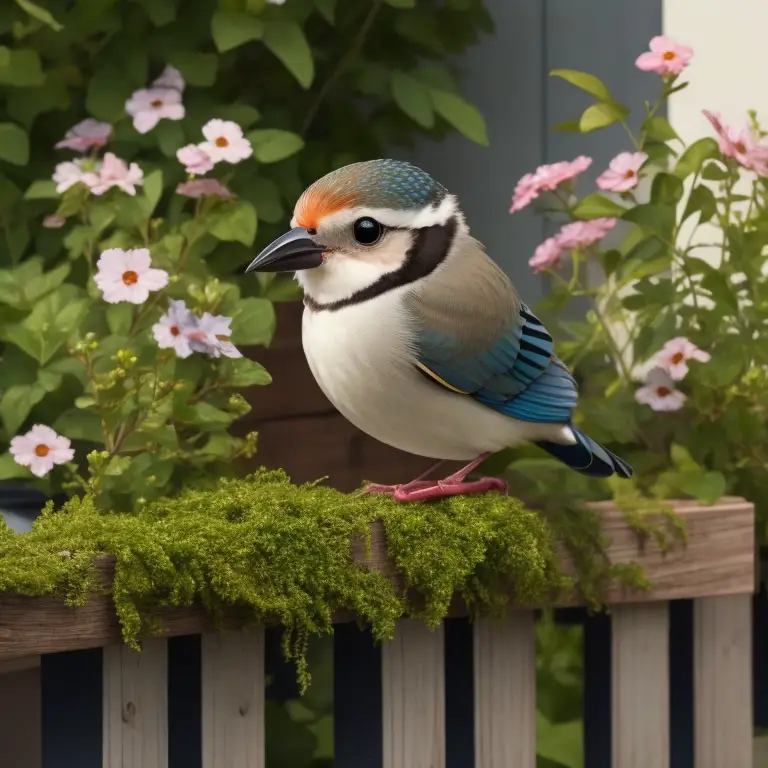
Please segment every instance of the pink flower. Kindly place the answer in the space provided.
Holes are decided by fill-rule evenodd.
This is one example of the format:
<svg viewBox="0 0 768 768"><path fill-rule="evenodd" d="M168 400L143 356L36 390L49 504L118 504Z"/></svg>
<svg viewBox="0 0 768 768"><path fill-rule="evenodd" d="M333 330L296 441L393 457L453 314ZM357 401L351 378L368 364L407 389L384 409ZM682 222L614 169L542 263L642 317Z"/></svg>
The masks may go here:
<svg viewBox="0 0 768 768"><path fill-rule="evenodd" d="M66 148L81 152L85 152L94 147L100 147L105 145L112 133L112 126L108 123L96 120L92 118L87 118L74 126L66 133L65 138L55 145L56 149Z"/></svg>
<svg viewBox="0 0 768 768"><path fill-rule="evenodd" d="M132 196L136 194L136 185L143 183L143 172L135 162L129 165L112 153L106 152L100 169L97 182L92 188L93 195L101 195L113 187L117 187Z"/></svg>
<svg viewBox="0 0 768 768"><path fill-rule="evenodd" d="M535 273L539 273L546 270L555 268L559 263L564 250L557 236L549 238L539 245L528 263Z"/></svg>
<svg viewBox="0 0 768 768"><path fill-rule="evenodd" d="M55 465L65 463L74 459L74 452L69 439L58 434L50 427L36 423L25 435L17 435L11 440L9 452L18 464L28 467L35 476L42 477L49 473Z"/></svg>
<svg viewBox="0 0 768 768"><path fill-rule="evenodd" d="M739 132L723 123L720 115L704 110L703 113L712 125L718 136L718 146L724 157L733 158L746 169L755 171L761 175L768 175L768 147L761 143L760 139L749 125L744 126Z"/></svg>
<svg viewBox="0 0 768 768"><path fill-rule="evenodd" d="M110 303L129 302L135 304L142 304L148 299L149 293L163 288L169 283L169 274L163 270L151 268L150 252L146 248L127 250L112 248L102 252L97 263L98 270L94 279L102 294L103 299Z"/></svg>
<svg viewBox="0 0 768 768"><path fill-rule="evenodd" d="M687 360L696 360L704 363L709 362L711 358L710 354L700 349L685 337L677 337L668 341L654 357L654 362L661 368L675 381L682 380L688 373Z"/></svg>
<svg viewBox="0 0 768 768"><path fill-rule="evenodd" d="M198 145L190 144L177 150L177 159L184 165L187 172L191 174L201 175L206 173L214 168L214 163L210 156Z"/></svg>
<svg viewBox="0 0 768 768"><path fill-rule="evenodd" d="M202 131L206 141L198 146L216 163L222 161L235 164L251 156L252 148L250 141L244 137L241 127L235 122L216 119L212 119L204 125Z"/></svg>
<svg viewBox="0 0 768 768"><path fill-rule="evenodd" d="M608 232L617 224L617 218L600 218L588 221L578 221L570 223L564 226L556 237L561 248L565 250L578 250L589 246L603 239Z"/></svg>
<svg viewBox="0 0 768 768"><path fill-rule="evenodd" d="M207 196L218 197L222 199L228 199L232 198L232 194L219 180L212 178L205 178L203 179L196 179L179 184L175 190L178 194L192 198L197 198Z"/></svg>
<svg viewBox="0 0 768 768"><path fill-rule="evenodd" d="M215 358L222 356L233 358L239 358L243 355L230 340L231 334L230 325L232 321L230 317L214 315L205 312L199 320L195 329L187 333L191 348L195 351L203 352Z"/></svg>
<svg viewBox="0 0 768 768"><path fill-rule="evenodd" d="M58 216L54 214L51 214L44 217L42 225L45 228L55 229L60 228L65 225L66 219L62 217Z"/></svg>
<svg viewBox="0 0 768 768"><path fill-rule="evenodd" d="M60 163L56 165L52 179L56 185L56 192L61 194L78 183L82 183L91 190L98 182L98 175L91 170L91 163L84 159L77 160Z"/></svg>
<svg viewBox="0 0 768 768"><path fill-rule="evenodd" d="M659 412L680 410L687 400L685 394L676 389L673 380L667 372L660 368L653 368L648 375L645 386L638 388L635 394L635 398L638 403L650 406L652 410Z"/></svg>
<svg viewBox="0 0 768 768"><path fill-rule="evenodd" d="M611 160L608 169L599 176L596 181L597 187L604 191L623 192L628 191L636 186L639 180L638 173L641 167L648 158L647 154L640 152L633 153L624 152L619 154Z"/></svg>
<svg viewBox="0 0 768 768"><path fill-rule="evenodd" d="M164 349L173 348L179 358L189 357L193 351L187 334L197 327L197 318L187 307L183 300L171 301L169 309L152 328L153 334L159 348Z"/></svg>
<svg viewBox="0 0 768 768"><path fill-rule="evenodd" d="M168 64L159 77L152 82L152 89L163 88L168 88L183 92L186 84L179 70Z"/></svg>
<svg viewBox="0 0 768 768"><path fill-rule="evenodd" d="M153 129L161 119L181 120L185 114L181 93L174 88L149 88L135 91L128 100L125 105L126 112L133 117L134 128L140 133L144 134Z"/></svg>
<svg viewBox="0 0 768 768"><path fill-rule="evenodd" d="M663 76L678 75L687 67L693 55L693 49L688 46L679 43L664 35L652 38L649 44L650 51L640 55L635 62L637 67L644 71L649 71Z"/></svg>
<svg viewBox="0 0 768 768"><path fill-rule="evenodd" d="M591 165L592 159L585 156L580 156L572 161L563 161L552 164L539 166L535 172L527 174L519 180L514 191L510 213L516 212L526 207L544 191L550 191L556 189L560 184L570 181L583 172Z"/></svg>

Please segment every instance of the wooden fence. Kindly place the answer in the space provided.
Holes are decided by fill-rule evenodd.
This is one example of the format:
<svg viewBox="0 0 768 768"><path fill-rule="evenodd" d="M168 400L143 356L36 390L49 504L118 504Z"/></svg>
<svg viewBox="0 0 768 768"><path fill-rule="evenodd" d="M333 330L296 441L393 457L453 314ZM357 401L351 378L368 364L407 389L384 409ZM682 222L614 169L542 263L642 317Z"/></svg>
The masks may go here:
<svg viewBox="0 0 768 768"><path fill-rule="evenodd" d="M0 765L15 768L268 768L265 764L265 631L211 633L200 610L169 611L164 618L164 636L146 639L140 654L121 645L110 596L94 595L86 606L72 611L53 598L0 597L0 731ZM611 616L575 617L585 625L585 768L748 768L752 765L751 604L754 581L754 516L751 504L727 498L714 507L680 506L689 531L689 545L664 557L649 543L642 551L614 509L602 507L604 529L612 540L610 555L617 562L640 561L654 586L650 592L632 592L615 585L607 592ZM335 768L534 768L536 760L535 608L516 607L505 620L452 618L434 632L415 620L400 620L394 640L378 645L352 621L339 623L334 638ZM352 552L363 565L391 571L381 531L375 531L373 556ZM39 705L41 714L34 728L17 711L26 706L29 714ZM574 620L573 608L565 608L563 620ZM104 579L110 579L109 563L103 564Z"/></svg>

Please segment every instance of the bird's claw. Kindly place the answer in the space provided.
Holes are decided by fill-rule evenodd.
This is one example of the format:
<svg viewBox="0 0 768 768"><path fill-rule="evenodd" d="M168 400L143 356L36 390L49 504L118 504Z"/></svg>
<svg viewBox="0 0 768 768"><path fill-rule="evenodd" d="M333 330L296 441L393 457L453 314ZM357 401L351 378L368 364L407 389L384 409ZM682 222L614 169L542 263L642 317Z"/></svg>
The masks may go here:
<svg viewBox="0 0 768 768"><path fill-rule="evenodd" d="M389 495L396 501L403 502L426 501L450 496L497 491L505 494L508 490L506 482L499 478L489 477L482 478L476 481L467 482L450 477L440 481L417 480L406 484L396 485L385 485L373 483L369 483L362 489L361 494L366 495L375 493Z"/></svg>

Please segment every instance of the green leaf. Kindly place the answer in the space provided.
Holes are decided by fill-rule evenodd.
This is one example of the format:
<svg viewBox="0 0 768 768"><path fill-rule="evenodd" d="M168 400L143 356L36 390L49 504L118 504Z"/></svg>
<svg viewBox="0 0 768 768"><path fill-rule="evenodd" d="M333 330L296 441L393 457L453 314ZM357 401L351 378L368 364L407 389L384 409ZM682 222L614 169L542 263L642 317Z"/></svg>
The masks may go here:
<svg viewBox="0 0 768 768"><path fill-rule="evenodd" d="M636 205L624 213L622 219L635 223L643 229L668 239L671 235L675 222L675 209L670 206L649 204Z"/></svg>
<svg viewBox="0 0 768 768"><path fill-rule="evenodd" d="M170 23L176 19L176 4L175 0L139 0L153 25L160 27Z"/></svg>
<svg viewBox="0 0 768 768"><path fill-rule="evenodd" d="M702 173L703 180L721 181L729 178L729 171L721 166L716 162L711 162L704 166Z"/></svg>
<svg viewBox="0 0 768 768"><path fill-rule="evenodd" d="M52 425L57 432L73 440L83 440L103 445L104 437L100 417L93 411L73 408L64 412Z"/></svg>
<svg viewBox="0 0 768 768"><path fill-rule="evenodd" d="M272 339L275 327L275 313L273 304L266 299L257 297L249 297L240 301L234 314L231 327L232 331L231 341L235 344L247 346L256 345L268 345Z"/></svg>
<svg viewBox="0 0 768 768"><path fill-rule="evenodd" d="M238 103L234 103L220 106L217 110L216 115L222 119L229 120L236 122L241 128L246 129L261 119L261 114L258 109L248 104Z"/></svg>
<svg viewBox="0 0 768 768"><path fill-rule="evenodd" d="M107 323L110 333L114 335L127 335L131 327L133 320L134 305L124 302L111 305L106 309L106 315Z"/></svg>
<svg viewBox="0 0 768 768"><path fill-rule="evenodd" d="M261 20L252 15L241 13L219 10L214 13L211 24L211 32L215 45L220 52L231 50L248 42L261 39L264 31L264 25Z"/></svg>
<svg viewBox="0 0 768 768"><path fill-rule="evenodd" d="M403 72L396 70L392 74L391 82L392 94L395 102L401 110L421 126L428 128L434 126L434 113L430 98L430 91L423 83Z"/></svg>
<svg viewBox="0 0 768 768"><path fill-rule="evenodd" d="M311 50L302 28L294 21L267 21L264 25L263 41L266 47L280 60L296 79L303 88L308 89L314 79L314 63Z"/></svg>
<svg viewBox="0 0 768 768"><path fill-rule="evenodd" d="M662 172L657 174L653 179L651 193L651 202L658 205L675 206L682 199L683 191L683 183L681 179L674 175Z"/></svg>
<svg viewBox="0 0 768 768"><path fill-rule="evenodd" d="M580 129L582 133L590 132L596 130L609 126L626 117L629 112L625 107L612 103L606 103L602 102L590 106L583 113L579 121Z"/></svg>
<svg viewBox="0 0 768 768"><path fill-rule="evenodd" d="M265 368L257 362L246 358L239 358L224 361L222 365L221 374L222 378L232 387L240 387L259 386L266 385L272 382L272 378Z"/></svg>
<svg viewBox="0 0 768 768"><path fill-rule="evenodd" d="M254 156L260 163L271 163L280 161L297 153L304 147L304 140L295 133L279 129L258 129L248 133L247 137L253 147Z"/></svg>
<svg viewBox="0 0 768 768"><path fill-rule="evenodd" d="M279 188L273 180L263 177L257 177L249 181L244 196L255 205L259 220L269 223L282 223L285 212Z"/></svg>
<svg viewBox="0 0 768 768"><path fill-rule="evenodd" d="M710 267L706 271L700 284L702 288L710 292L714 301L718 304L724 305L734 310L738 311L739 307L737 298L730 283L723 273L716 269Z"/></svg>
<svg viewBox="0 0 768 768"><path fill-rule="evenodd" d="M613 100L609 91L600 79L588 73L576 70L568 69L556 69L549 72L550 76L562 78L578 88L591 94L601 101L610 102Z"/></svg>
<svg viewBox="0 0 768 768"><path fill-rule="evenodd" d="M255 238L257 229L257 215L254 206L249 202L242 200L237 200L227 204L218 212L211 216L211 223L209 227L209 233L218 239L224 241L235 241L240 242L247 246L251 246Z"/></svg>
<svg viewBox="0 0 768 768"><path fill-rule="evenodd" d="M557 123L553 126L553 130L557 131L568 132L581 132L580 122L576 120L570 120Z"/></svg>
<svg viewBox="0 0 768 768"><path fill-rule="evenodd" d="M209 403L201 401L185 409L183 415L184 421L193 423L203 431L208 431L212 429L215 431L223 427L227 427L236 417L232 414L217 408Z"/></svg>
<svg viewBox="0 0 768 768"><path fill-rule="evenodd" d="M41 199L55 199L59 197L56 191L56 186L54 182L50 180L38 180L33 182L27 189L23 197L28 200Z"/></svg>
<svg viewBox="0 0 768 768"><path fill-rule="evenodd" d="M48 10L38 5L30 0L15 0L16 4L24 11L32 17L40 21L57 32L62 30L63 26L58 22Z"/></svg>
<svg viewBox="0 0 768 768"><path fill-rule="evenodd" d="M26 132L20 127L13 123L0 123L0 159L13 164L22 166L27 164L29 160L29 140Z"/></svg>
<svg viewBox="0 0 768 768"><path fill-rule="evenodd" d="M80 409L84 409L93 406L96 402L95 398L91 395L84 395L76 398L74 402L76 408Z"/></svg>
<svg viewBox="0 0 768 768"><path fill-rule="evenodd" d="M24 261L16 268L5 270L0 270L0 301L17 309L32 309L36 301L57 288L67 277L71 268L69 264L65 263L46 273L42 272L43 260L39 257L32 257Z"/></svg>
<svg viewBox="0 0 768 768"><path fill-rule="evenodd" d="M28 477L30 474L30 470L17 463L10 453L0 454L0 481Z"/></svg>
<svg viewBox="0 0 768 768"><path fill-rule="evenodd" d="M584 198L578 203L573 211L573 215L578 219L587 220L605 217L619 217L623 215L627 209L618 203L600 194L590 194Z"/></svg>
<svg viewBox="0 0 768 768"><path fill-rule="evenodd" d="M6 389L0 401L0 418L8 435L14 435L27 418L33 407L42 400L46 393L45 389L37 384L29 386L19 385Z"/></svg>
<svg viewBox="0 0 768 768"><path fill-rule="evenodd" d="M704 185L698 185L691 190L683 216L683 220L698 212L700 212L699 223L706 223L716 214L716 199L710 188Z"/></svg>
<svg viewBox="0 0 768 768"><path fill-rule="evenodd" d="M666 142L672 140L679 140L679 136L664 116L656 116L645 121L644 128L647 138L659 142Z"/></svg>
<svg viewBox="0 0 768 768"><path fill-rule="evenodd" d="M0 59L0 84L18 87L38 87L45 85L45 76L38 53L31 49L15 49L10 51L6 48L0 48L2 55Z"/></svg>
<svg viewBox="0 0 768 768"><path fill-rule="evenodd" d="M485 120L477 108L463 99L458 95L439 90L432 90L431 94L433 107L444 119L466 137L477 144L487 146L489 142Z"/></svg>
<svg viewBox="0 0 768 768"><path fill-rule="evenodd" d="M209 87L215 84L217 74L218 58L215 54L192 52L180 52L168 54L168 61L178 69L189 85L201 87Z"/></svg>
<svg viewBox="0 0 768 768"><path fill-rule="evenodd" d="M163 175L161 170L155 170L144 177L142 186L143 194L140 199L146 203L145 207L147 219L149 218L155 209L162 195L163 189Z"/></svg>
<svg viewBox="0 0 768 768"><path fill-rule="evenodd" d="M124 116L125 103L133 90L133 86L127 76L115 65L96 69L88 84L86 95L86 108L93 117L109 122L115 122Z"/></svg>
<svg viewBox="0 0 768 768"><path fill-rule="evenodd" d="M690 145L683 153L678 160L675 169L675 173L679 178L684 179L700 170L705 160L717 157L719 154L718 143L713 139L708 137L699 140Z"/></svg>
<svg viewBox="0 0 768 768"><path fill-rule="evenodd" d="M403 8L407 9L414 8L416 4L416 0L385 0L386 3L391 6L397 8Z"/></svg>
<svg viewBox="0 0 768 768"><path fill-rule="evenodd" d="M315 0L315 6L320 14L324 17L327 22L332 25L335 24L335 13L337 0Z"/></svg>
<svg viewBox="0 0 768 768"><path fill-rule="evenodd" d="M201 453L207 456L223 459L231 459L234 455L241 442L241 440L226 433L212 433L205 445L200 449Z"/></svg>

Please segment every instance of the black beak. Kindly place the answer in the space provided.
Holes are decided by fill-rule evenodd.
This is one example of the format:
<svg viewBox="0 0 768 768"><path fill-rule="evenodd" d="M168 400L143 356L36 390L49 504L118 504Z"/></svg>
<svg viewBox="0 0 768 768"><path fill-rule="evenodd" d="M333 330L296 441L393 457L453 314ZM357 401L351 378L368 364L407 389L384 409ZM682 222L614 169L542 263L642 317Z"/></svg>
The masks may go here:
<svg viewBox="0 0 768 768"><path fill-rule="evenodd" d="M296 271L319 267L323 262L323 255L324 248L313 241L305 228L296 227L275 240L256 257L246 269L246 273L253 271L273 272Z"/></svg>

